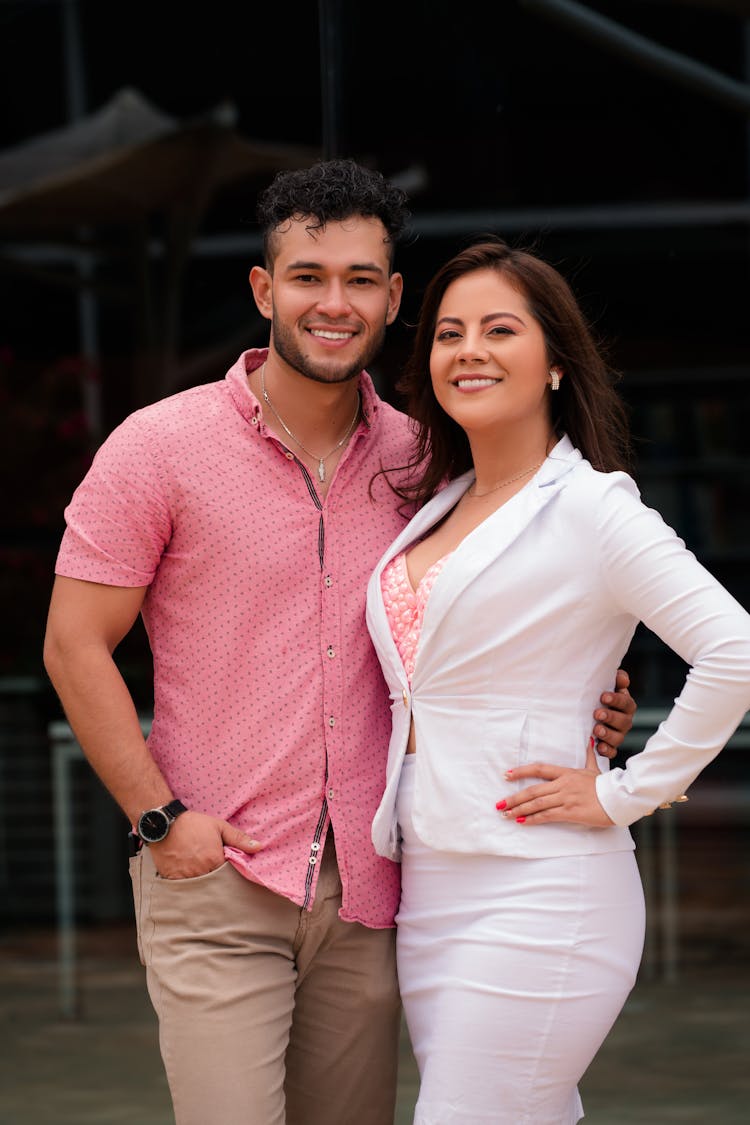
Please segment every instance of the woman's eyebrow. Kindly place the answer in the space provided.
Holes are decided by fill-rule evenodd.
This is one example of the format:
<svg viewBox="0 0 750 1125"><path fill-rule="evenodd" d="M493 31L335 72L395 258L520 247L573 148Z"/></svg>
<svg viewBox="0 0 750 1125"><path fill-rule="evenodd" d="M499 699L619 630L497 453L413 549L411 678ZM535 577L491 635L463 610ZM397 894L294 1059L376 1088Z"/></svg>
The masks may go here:
<svg viewBox="0 0 750 1125"><path fill-rule="evenodd" d="M500 311L487 314L481 318L480 322L482 325L498 318L504 317L513 319L525 326L525 322L518 316L512 312L504 311ZM463 321L458 317L443 316L438 320L438 324L446 323L449 324L462 325Z"/></svg>

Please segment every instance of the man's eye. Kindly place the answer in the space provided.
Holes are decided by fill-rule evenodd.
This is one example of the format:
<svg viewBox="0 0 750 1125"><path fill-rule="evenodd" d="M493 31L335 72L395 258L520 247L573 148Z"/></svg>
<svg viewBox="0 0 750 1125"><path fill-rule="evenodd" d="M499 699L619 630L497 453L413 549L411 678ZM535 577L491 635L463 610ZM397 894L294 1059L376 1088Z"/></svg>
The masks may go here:
<svg viewBox="0 0 750 1125"><path fill-rule="evenodd" d="M374 284L373 278L366 276L358 277L352 279L354 285L360 287L365 287L370 286Z"/></svg>

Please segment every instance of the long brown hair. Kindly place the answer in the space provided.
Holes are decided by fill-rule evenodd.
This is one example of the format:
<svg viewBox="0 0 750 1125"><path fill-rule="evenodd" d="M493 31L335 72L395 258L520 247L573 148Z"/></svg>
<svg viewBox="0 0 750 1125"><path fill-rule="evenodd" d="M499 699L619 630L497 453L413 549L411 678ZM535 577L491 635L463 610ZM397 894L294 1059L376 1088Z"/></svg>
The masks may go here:
<svg viewBox="0 0 750 1125"><path fill-rule="evenodd" d="M473 466L469 442L464 430L442 410L433 393L429 369L438 311L446 289L455 280L474 271L489 269L502 273L527 300L531 313L543 329L550 365L559 365L565 372L558 391L551 394L553 428L560 437L564 432L598 471L631 470L631 449L627 408L613 387L619 376L606 364L603 347L595 341L592 331L567 281L550 265L528 251L511 247L503 239L490 237L459 252L438 270L427 286L423 297L411 355L396 388L404 398L406 412L414 421L416 429L416 451L406 479L395 490L397 494L420 505L430 499L446 481L457 477Z"/></svg>

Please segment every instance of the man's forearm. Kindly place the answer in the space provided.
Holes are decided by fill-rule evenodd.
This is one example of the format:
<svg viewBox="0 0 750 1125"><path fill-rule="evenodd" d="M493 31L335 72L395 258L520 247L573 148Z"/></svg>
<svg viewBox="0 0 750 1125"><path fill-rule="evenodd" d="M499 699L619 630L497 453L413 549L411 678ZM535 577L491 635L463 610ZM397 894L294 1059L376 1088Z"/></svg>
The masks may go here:
<svg viewBox="0 0 750 1125"><path fill-rule="evenodd" d="M173 795L153 759L143 736L138 715L132 697L111 655L99 646L84 647L74 652L56 650L53 644L44 652L47 670L72 729L92 767L132 824L144 809L166 804Z"/></svg>

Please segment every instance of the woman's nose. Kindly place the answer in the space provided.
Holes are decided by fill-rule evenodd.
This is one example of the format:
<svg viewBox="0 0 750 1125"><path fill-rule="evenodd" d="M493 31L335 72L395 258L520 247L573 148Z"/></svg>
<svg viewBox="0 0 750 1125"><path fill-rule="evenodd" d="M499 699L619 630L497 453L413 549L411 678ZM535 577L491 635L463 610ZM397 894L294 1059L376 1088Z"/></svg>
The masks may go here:
<svg viewBox="0 0 750 1125"><path fill-rule="evenodd" d="M487 349L478 341L473 340L467 337L464 340L458 352L458 358L460 362L469 363L483 363L487 361L488 357Z"/></svg>

